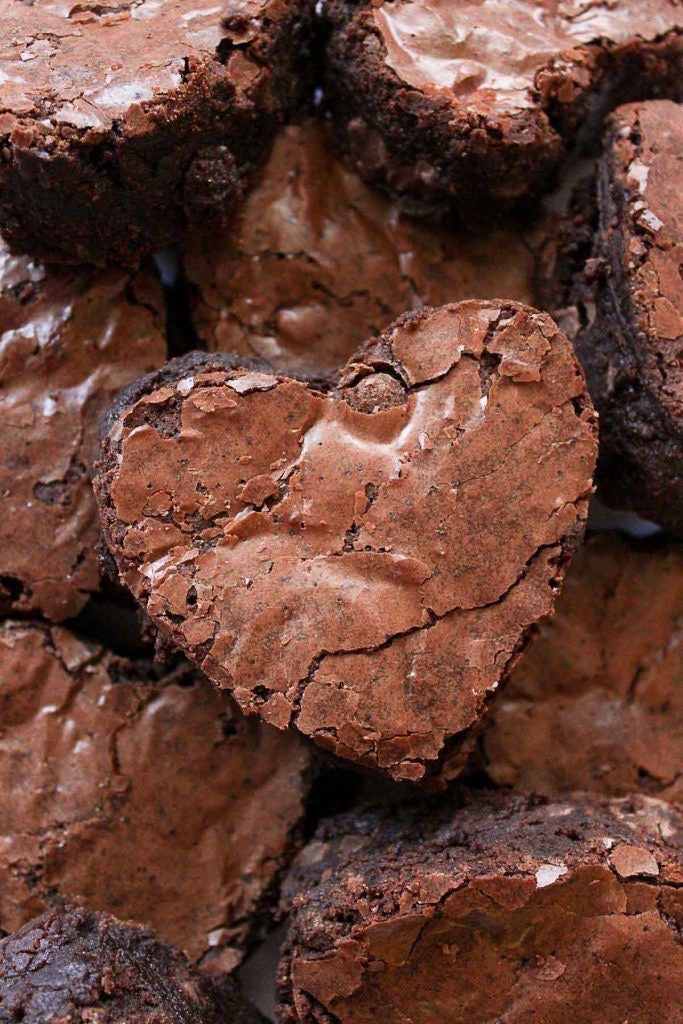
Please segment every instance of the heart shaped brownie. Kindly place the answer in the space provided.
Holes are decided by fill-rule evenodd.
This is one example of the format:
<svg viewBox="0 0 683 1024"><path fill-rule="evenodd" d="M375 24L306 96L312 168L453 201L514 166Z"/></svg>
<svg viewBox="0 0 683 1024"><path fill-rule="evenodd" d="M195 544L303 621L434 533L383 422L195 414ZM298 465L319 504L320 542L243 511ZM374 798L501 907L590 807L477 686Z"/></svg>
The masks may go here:
<svg viewBox="0 0 683 1024"><path fill-rule="evenodd" d="M301 381L212 355L179 360L124 394L112 412L95 481L106 538L122 576L167 641L190 655L216 684L231 690L240 707L282 728L292 725L328 750L401 780L451 774L460 767L489 702L538 619L548 613L585 516L596 452L596 424L578 365L567 340L548 316L513 302L467 302L407 314L357 354L324 393Z"/></svg>

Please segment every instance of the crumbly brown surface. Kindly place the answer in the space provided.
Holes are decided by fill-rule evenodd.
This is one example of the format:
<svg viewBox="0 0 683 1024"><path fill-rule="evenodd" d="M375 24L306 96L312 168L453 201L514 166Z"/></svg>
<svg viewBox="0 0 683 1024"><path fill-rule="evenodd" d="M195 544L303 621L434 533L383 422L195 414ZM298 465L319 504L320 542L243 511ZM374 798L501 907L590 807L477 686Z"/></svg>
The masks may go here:
<svg viewBox="0 0 683 1024"><path fill-rule="evenodd" d="M601 417L601 440L598 478L601 491L609 503L630 508L683 536L683 368L680 355L683 342L683 205L680 184L683 161L683 108L661 100L619 108L610 121L598 177L598 230L587 275L577 277L568 305L558 314L575 334L576 349L586 369L590 390Z"/></svg>
<svg viewBox="0 0 683 1024"><path fill-rule="evenodd" d="M311 119L301 125L290 125L281 132L260 178L228 231L195 234L185 257L187 279L196 293L193 312L196 331L207 349L262 359L281 370L299 369L316 374L337 370L366 338L383 330L394 318L413 308L470 298L506 298L534 305L537 238L511 223L486 232L469 233L448 231L403 214L398 204L368 186L335 155L328 123Z"/></svg>
<svg viewBox="0 0 683 1024"><path fill-rule="evenodd" d="M494 708L482 746L488 771L494 782L523 791L554 795L584 788L618 796L640 791L674 801L683 799L682 749L683 745L683 551L679 545L636 546L615 534L595 535L579 550L570 568L552 617L544 622Z"/></svg>
<svg viewBox="0 0 683 1024"><path fill-rule="evenodd" d="M97 273L57 271L23 257L13 257L0 241L0 417L2 436L0 444L0 493L3 499L0 520L0 609L3 613L40 614L55 622L77 614L99 584L100 574L96 551L99 530L89 474L99 445L99 420L121 388L163 363L167 357L163 296L151 273L126 274L116 270Z"/></svg>
<svg viewBox="0 0 683 1024"><path fill-rule="evenodd" d="M216 356L175 365L122 398L110 421L96 482L105 536L121 575L167 641L188 653L215 683L230 690L242 709L281 727L294 726L326 749L400 779L419 780L441 769L444 758L457 771L488 704L537 620L549 612L586 515L595 455L595 422L570 345L546 315L513 303L473 301L407 315L348 364L336 385L325 394L291 378L224 363Z"/></svg>
<svg viewBox="0 0 683 1024"><path fill-rule="evenodd" d="M112 5L88 2L59 5L42 0L27 4L4 0L1 8L5 43L0 58L0 226L13 247L66 263L134 262L142 253L179 241L188 222L213 225L226 221L231 204L242 194L250 170L264 158L275 127L308 91L313 5L306 0L230 0L224 6L196 0L123 0Z"/></svg>
<svg viewBox="0 0 683 1024"><path fill-rule="evenodd" d="M479 220L499 207L546 188L566 149L579 135L585 140L598 133L603 115L619 103L656 96L680 98L683 75L680 7L676 0L609 0L570 0L559 4L554 0L437 0L330 0L322 8L330 36L326 55L327 94L347 153L359 171L413 203L459 214L465 221Z"/></svg>
<svg viewBox="0 0 683 1024"><path fill-rule="evenodd" d="M669 804L641 797L607 803L592 797L554 804L480 792L461 803L453 797L429 809L424 802L352 813L326 822L300 855L285 889L285 904L293 909L280 972L280 1019L287 1024L435 1024L482 1024L482 1020L517 1024L563 1024L570 1019L586 1024L644 1024L678 1020L683 976L680 817Z"/></svg>
<svg viewBox="0 0 683 1024"><path fill-rule="evenodd" d="M297 738L241 717L226 694L221 694L186 664L167 671L113 657L60 627L5 622L0 633L0 932L12 932L59 899L138 921L209 968L233 969L270 914L265 901L299 838L310 779L310 758Z"/></svg>
<svg viewBox="0 0 683 1024"><path fill-rule="evenodd" d="M105 915L69 907L49 911L0 943L0 1024L142 1024L265 1024L262 1017L247 1004L228 977L214 982L193 968L179 952L157 941L148 931Z"/></svg>

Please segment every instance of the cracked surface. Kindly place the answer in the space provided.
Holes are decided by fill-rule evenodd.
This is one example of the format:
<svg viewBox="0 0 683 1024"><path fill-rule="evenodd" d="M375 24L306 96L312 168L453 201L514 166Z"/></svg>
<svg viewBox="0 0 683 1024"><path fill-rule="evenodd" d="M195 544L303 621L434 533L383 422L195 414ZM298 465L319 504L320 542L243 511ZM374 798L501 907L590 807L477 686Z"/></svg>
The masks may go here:
<svg viewBox="0 0 683 1024"><path fill-rule="evenodd" d="M227 1024L264 1024L259 1014L248 1006L227 977L216 983L198 973L179 952L156 941L150 933L111 917L73 908L49 911L0 943L0 1023L9 1024L22 1020L25 1024Z"/></svg>
<svg viewBox="0 0 683 1024"><path fill-rule="evenodd" d="M150 274L127 275L115 270L98 274L58 272L23 258L13 257L0 242L0 493L3 499L0 521L0 611L41 614L54 622L77 614L99 583L99 570L95 548L100 535L89 476L98 446L99 418L121 388L163 363L166 357L162 290Z"/></svg>
<svg viewBox="0 0 683 1024"><path fill-rule="evenodd" d="M81 641L62 628L7 622L0 630L0 858L3 880L0 896L0 932L11 932L55 902L66 900L140 922L210 969L233 969L268 913L262 903L295 845L309 783L310 760L300 741L240 716L231 701L185 664L163 673L144 663L129 663Z"/></svg>
<svg viewBox="0 0 683 1024"><path fill-rule="evenodd" d="M598 132L604 113L619 103L661 95L679 99L683 69L680 4L675 0L643 0L635 5L624 0L489 0L474 3L468 0L330 0L323 9L332 33L327 50L327 91L347 149L358 170L410 200L473 219L476 205L507 204L547 186L568 144Z"/></svg>
<svg viewBox="0 0 683 1024"><path fill-rule="evenodd" d="M535 243L512 225L487 233L457 234L403 215L398 205L366 185L333 154L329 125L314 120L286 127L279 135L259 181L239 211L234 225L227 233L195 236L186 255L186 276L196 289L194 320L198 334L210 351L223 351L261 358L277 368L323 372L338 369L368 336L376 334L407 309L470 298L502 297L534 304Z"/></svg>
<svg viewBox="0 0 683 1024"><path fill-rule="evenodd" d="M217 685L229 688L242 709L280 727L294 726L334 753L401 779L417 780L435 772L446 753L455 772L493 694L536 620L549 612L585 517L595 455L595 422L570 345L547 316L517 304L472 301L406 315L347 364L336 387L325 394L293 379L222 362L218 356L175 365L122 398L111 419L96 480L105 536L123 577L168 642L187 652Z"/></svg>
<svg viewBox="0 0 683 1024"><path fill-rule="evenodd" d="M586 280L579 282L579 319L575 345L588 375L591 392L601 417L600 485L606 499L617 506L626 505L683 537L683 202L679 185L683 166L683 108L661 100L618 109L610 122L599 172L598 191L599 226Z"/></svg>
<svg viewBox="0 0 683 1024"><path fill-rule="evenodd" d="M308 47L312 5L306 0L232 0L224 6L195 0L124 0L112 3L2 0L3 48L0 54L0 225L13 246L66 262L133 261L141 253L179 240L186 219L224 223L230 204L243 192L248 171L264 157L277 122L297 104L308 83Z"/></svg>
<svg viewBox="0 0 683 1024"><path fill-rule="evenodd" d="M595 789L607 794L622 795L639 791L674 801L683 798L682 762L683 733L683 551L674 544L650 550L635 547L614 535L593 536L579 551L569 571L552 618L544 622L495 707L483 743L487 769L495 783L513 786L516 790L551 795L578 789Z"/></svg>
<svg viewBox="0 0 683 1024"><path fill-rule="evenodd" d="M642 797L608 803L582 797L575 802L547 803L479 792L461 802L453 797L428 809L423 802L356 812L324 823L311 843L302 851L286 884L284 901L293 913L280 971L280 1019L286 1024L407 1024L499 1022L503 1024L564 1024L569 1018L585 1024L653 1024L658 1020L679 1020L683 951L680 944L682 863L680 816L666 803Z"/></svg>

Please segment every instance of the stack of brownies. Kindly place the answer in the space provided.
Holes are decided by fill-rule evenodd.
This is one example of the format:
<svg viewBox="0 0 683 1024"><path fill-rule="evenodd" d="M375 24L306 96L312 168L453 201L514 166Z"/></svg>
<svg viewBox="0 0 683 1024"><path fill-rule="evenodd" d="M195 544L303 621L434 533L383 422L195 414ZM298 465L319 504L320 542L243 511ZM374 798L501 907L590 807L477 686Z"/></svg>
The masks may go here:
<svg viewBox="0 0 683 1024"><path fill-rule="evenodd" d="M285 921L275 1019L288 1024L683 1024L683 276L683 9L680 0L230 0L0 0L0 1024L255 1024L264 1020L243 989L238 968L278 921Z"/></svg>

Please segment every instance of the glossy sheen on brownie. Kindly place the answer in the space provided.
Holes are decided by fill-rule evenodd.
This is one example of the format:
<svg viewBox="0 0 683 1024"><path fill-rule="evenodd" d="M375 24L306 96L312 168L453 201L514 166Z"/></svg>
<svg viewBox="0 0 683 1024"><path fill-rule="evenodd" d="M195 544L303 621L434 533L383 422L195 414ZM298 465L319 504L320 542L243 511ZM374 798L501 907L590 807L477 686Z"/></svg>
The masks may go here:
<svg viewBox="0 0 683 1024"><path fill-rule="evenodd" d="M360 170L403 195L443 208L453 207L467 219L486 211L474 208L492 199L507 202L541 189L560 162L565 144L598 129L602 114L617 103L659 95L679 96L683 71L680 28L683 21L677 0L594 2L590 0L389 0L330 0L323 10L331 28L327 72L330 101L352 159Z"/></svg>
<svg viewBox="0 0 683 1024"><path fill-rule="evenodd" d="M683 213L683 108L670 102L660 101L622 107L615 113L609 124L598 180L598 230L590 269L591 280L580 288L582 319L577 326L576 348L585 367L591 392L601 417L599 480L604 499L617 506L627 506L683 537Z"/></svg>
<svg viewBox="0 0 683 1024"><path fill-rule="evenodd" d="M79 640L64 628L7 622L0 630L0 856L3 883L0 892L0 931L12 932L56 900L68 900L150 926L161 939L184 949L190 958L211 967L233 968L269 913L263 901L292 850L301 821L308 785L309 757L297 739L240 717L230 700L186 665L164 672L147 664L127 662Z"/></svg>
<svg viewBox="0 0 683 1024"><path fill-rule="evenodd" d="M2 0L3 47L0 61L0 227L15 247L65 262L131 260L143 252L178 240L187 219L220 222L233 200L242 193L246 172L265 155L272 132L286 111L296 103L307 82L308 36L312 7L307 0L230 0L225 6L194 0L124 0L120 3L37 0L31 4Z"/></svg>
<svg viewBox="0 0 683 1024"><path fill-rule="evenodd" d="M283 370L298 368L318 373L339 368L368 336L379 333L398 315L411 308L470 298L507 298L534 304L534 242L512 225L485 233L468 234L443 230L402 214L398 204L371 188L333 154L329 126L314 120L282 130L258 183L241 208L231 231L194 236L186 257L186 273L197 294L194 312L196 330L208 349L258 357Z"/></svg>
<svg viewBox="0 0 683 1024"><path fill-rule="evenodd" d="M105 536L123 579L169 643L188 653L215 683L230 689L241 708L283 728L291 725L339 755L399 778L420 779L439 770L446 755L457 769L493 695L536 620L549 612L586 514L595 455L595 423L577 363L566 339L547 315L514 303L472 301L408 314L358 353L326 394L296 380L209 355L179 361L122 396L111 417L96 480Z"/></svg>
<svg viewBox="0 0 683 1024"><path fill-rule="evenodd" d="M105 915L70 907L52 909L0 943L0 1024L120 1024L266 1024L258 1013L248 1006L228 977L215 982L194 969L179 952L157 941L148 931Z"/></svg>
<svg viewBox="0 0 683 1024"><path fill-rule="evenodd" d="M361 811L326 821L298 859L285 889L286 904L293 912L280 972L280 1020L285 1024L370 1024L380 1020L385 1024L480 1024L494 1021L509 1024L565 1024L569 1019L586 1024L648 1024L679 1019L683 958L678 929L683 918L680 815L668 804L640 797L609 803L583 797L573 802L548 803L479 793L462 807L453 799L433 808L420 804Z"/></svg>
<svg viewBox="0 0 683 1024"><path fill-rule="evenodd" d="M492 720L483 742L488 772L496 783L548 795L579 789L593 789L618 796L640 791L672 800L683 798L681 755L683 748L683 552L678 545L658 546L653 550L633 545L613 534L593 536L579 551L569 571L552 617L545 623L513 673L492 714Z"/></svg>
<svg viewBox="0 0 683 1024"><path fill-rule="evenodd" d="M100 583L96 546L100 534L89 475L98 444L99 419L120 389L167 359L162 292L151 275L108 271L97 274L57 272L25 258L13 257L0 242L0 492L2 499L0 521L0 611L41 614L56 621L75 615Z"/></svg>

